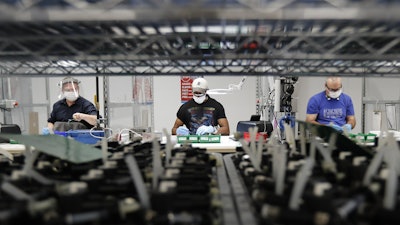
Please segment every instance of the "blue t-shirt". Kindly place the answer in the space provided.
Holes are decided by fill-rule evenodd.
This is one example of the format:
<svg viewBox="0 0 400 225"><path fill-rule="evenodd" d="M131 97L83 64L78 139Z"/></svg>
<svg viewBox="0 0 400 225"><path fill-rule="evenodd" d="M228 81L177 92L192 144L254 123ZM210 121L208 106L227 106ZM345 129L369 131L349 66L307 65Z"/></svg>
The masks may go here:
<svg viewBox="0 0 400 225"><path fill-rule="evenodd" d="M354 109L351 97L343 93L342 93L338 99L331 99L327 98L325 91L321 91L323 92L318 93L311 97L308 103L307 108L307 114L317 114L316 121L322 124L328 125L332 122L337 125L342 126L346 124L346 116L354 116Z"/></svg>

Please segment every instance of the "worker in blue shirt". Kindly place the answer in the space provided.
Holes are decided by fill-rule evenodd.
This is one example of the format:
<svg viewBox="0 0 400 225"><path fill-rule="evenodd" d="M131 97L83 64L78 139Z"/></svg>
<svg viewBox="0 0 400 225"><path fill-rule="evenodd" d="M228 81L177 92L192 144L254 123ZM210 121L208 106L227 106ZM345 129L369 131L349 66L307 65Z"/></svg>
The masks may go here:
<svg viewBox="0 0 400 225"><path fill-rule="evenodd" d="M350 131L355 127L356 123L354 108L351 97L343 92L342 82L340 77L327 77L325 84L325 90L316 94L309 99L307 107L306 121L315 124L321 124L330 126L335 129L339 131L343 131L344 130L348 132Z"/></svg>
<svg viewBox="0 0 400 225"><path fill-rule="evenodd" d="M79 83L81 82L74 78L70 77L65 77L60 83L61 91L62 95L59 96L63 98L53 104L53 109L48 120L48 128L51 130L57 130L64 131L56 126L54 125L58 122L80 122L83 126L79 127L82 129L84 128L89 129L93 127L97 124L97 110L93 103L84 98L79 95Z"/></svg>

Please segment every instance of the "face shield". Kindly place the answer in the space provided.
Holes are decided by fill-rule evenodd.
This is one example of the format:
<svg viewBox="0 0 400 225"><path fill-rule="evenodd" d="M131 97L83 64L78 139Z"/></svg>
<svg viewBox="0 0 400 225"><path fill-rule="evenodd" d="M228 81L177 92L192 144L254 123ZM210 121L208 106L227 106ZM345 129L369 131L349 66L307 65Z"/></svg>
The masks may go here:
<svg viewBox="0 0 400 225"><path fill-rule="evenodd" d="M71 77L67 77L60 81L58 85L60 88L60 90L59 99L64 98L65 98L70 101L75 101L79 96L79 85L80 81Z"/></svg>

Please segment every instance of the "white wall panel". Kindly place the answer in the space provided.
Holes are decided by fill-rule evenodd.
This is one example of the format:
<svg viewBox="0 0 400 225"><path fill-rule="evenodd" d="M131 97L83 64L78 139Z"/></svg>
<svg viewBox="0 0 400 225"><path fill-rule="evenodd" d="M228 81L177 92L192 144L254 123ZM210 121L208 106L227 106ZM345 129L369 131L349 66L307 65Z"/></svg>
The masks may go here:
<svg viewBox="0 0 400 225"><path fill-rule="evenodd" d="M396 109L396 123L392 126L396 126L398 131L400 128L400 78L379 78L371 77L365 79L365 99L373 102L365 105L365 129L368 131L372 130L373 126L372 125L373 115L374 111L380 111L382 116L381 117L381 130L387 130L389 126L387 122L387 110L385 104L388 102L398 103L393 105Z"/></svg>

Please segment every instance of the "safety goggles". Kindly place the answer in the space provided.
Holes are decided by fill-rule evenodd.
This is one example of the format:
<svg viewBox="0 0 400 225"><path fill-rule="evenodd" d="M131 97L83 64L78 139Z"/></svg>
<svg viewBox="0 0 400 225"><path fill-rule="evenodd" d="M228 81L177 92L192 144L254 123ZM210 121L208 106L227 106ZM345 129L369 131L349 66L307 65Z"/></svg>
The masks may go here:
<svg viewBox="0 0 400 225"><path fill-rule="evenodd" d="M203 92L200 92L196 91L192 93L194 94L193 95L197 97L201 97L205 95L207 93Z"/></svg>

